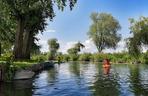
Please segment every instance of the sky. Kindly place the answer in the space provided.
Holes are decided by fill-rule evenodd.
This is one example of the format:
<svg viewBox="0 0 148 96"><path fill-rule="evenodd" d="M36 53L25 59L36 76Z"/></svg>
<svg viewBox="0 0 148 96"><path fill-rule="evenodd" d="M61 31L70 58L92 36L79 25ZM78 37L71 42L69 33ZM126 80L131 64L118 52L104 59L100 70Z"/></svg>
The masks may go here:
<svg viewBox="0 0 148 96"><path fill-rule="evenodd" d="M48 52L48 45L47 43L48 39L55 38L57 38L59 43L60 43L60 47L59 51L65 53L66 53L67 49L71 48L75 43L79 41L85 45L85 48L81 51L84 52L90 52L92 53L97 52L96 48L92 41L88 36L87 34L89 30L89 26L91 25L91 21L90 16L92 12L96 12L100 13L103 12L112 14L119 22L122 28L118 33L122 35L122 39L118 44L117 50L109 49L104 50L104 52L110 52L108 53L119 52L125 50L125 43L124 39L129 37L130 36L131 36L129 28L130 24L128 20L129 18L133 18L137 19L141 16L148 16L148 0L78 0L76 5L75 6L71 12L68 5L63 11L58 10L55 6L55 13L56 15L52 21L47 20L48 25L43 33L44 34L40 34L37 36L40 40L39 39L38 44L40 44L42 48L41 49L42 52Z"/></svg>

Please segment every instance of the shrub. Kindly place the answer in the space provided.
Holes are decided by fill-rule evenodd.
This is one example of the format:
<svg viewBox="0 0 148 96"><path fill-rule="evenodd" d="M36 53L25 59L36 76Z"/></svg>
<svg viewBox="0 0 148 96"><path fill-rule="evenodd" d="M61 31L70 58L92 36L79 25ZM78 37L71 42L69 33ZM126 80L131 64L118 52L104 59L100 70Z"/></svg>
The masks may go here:
<svg viewBox="0 0 148 96"><path fill-rule="evenodd" d="M3 62L2 66L4 66L1 68L4 68L4 81L8 81L6 82L11 81L12 81L16 70L16 67L13 62L13 56L9 56L11 57L8 57L6 62Z"/></svg>
<svg viewBox="0 0 148 96"><path fill-rule="evenodd" d="M72 55L69 55L71 61L77 61L79 59L79 55L74 54L70 54Z"/></svg>
<svg viewBox="0 0 148 96"><path fill-rule="evenodd" d="M66 54L64 55L63 56L63 61L69 61L70 60L70 56Z"/></svg>
<svg viewBox="0 0 148 96"><path fill-rule="evenodd" d="M94 54L93 57L93 61L98 62L102 62L106 57L107 59L107 54L99 53L101 54Z"/></svg>
<svg viewBox="0 0 148 96"><path fill-rule="evenodd" d="M1 54L3 55L0 57L0 61L7 61L8 58L12 56L12 55L11 51L10 53Z"/></svg>
<svg viewBox="0 0 148 96"><path fill-rule="evenodd" d="M91 54L89 53L83 53L85 54L81 54L79 57L79 60L82 61L90 61L91 59Z"/></svg>
<svg viewBox="0 0 148 96"><path fill-rule="evenodd" d="M41 54L39 55L35 55L31 57L31 60L38 62L43 62L47 60L47 55L45 54Z"/></svg>
<svg viewBox="0 0 148 96"><path fill-rule="evenodd" d="M148 50L144 55L144 63L147 64L148 64Z"/></svg>

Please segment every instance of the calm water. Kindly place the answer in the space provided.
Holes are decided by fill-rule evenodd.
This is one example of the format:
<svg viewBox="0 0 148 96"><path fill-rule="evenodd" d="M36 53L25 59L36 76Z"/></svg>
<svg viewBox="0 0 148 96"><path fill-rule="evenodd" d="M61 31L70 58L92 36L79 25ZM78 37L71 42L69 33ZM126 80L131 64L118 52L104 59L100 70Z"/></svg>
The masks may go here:
<svg viewBox="0 0 148 96"><path fill-rule="evenodd" d="M148 96L148 66L146 65L130 65L122 64L114 65L109 69L104 69L101 64L84 63L80 63L73 62L69 63L64 63L59 65L57 64L56 63L55 68L50 69L47 71L43 71L32 80L19 81L15 82L12 84L0 84L0 96Z"/></svg>

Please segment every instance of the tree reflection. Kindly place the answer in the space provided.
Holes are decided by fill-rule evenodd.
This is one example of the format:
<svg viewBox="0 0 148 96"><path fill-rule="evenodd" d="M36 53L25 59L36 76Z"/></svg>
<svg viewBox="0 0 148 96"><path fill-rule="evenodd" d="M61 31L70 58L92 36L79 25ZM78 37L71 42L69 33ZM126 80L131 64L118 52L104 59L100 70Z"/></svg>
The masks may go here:
<svg viewBox="0 0 148 96"><path fill-rule="evenodd" d="M130 66L130 78L129 76L131 85L130 88L131 86L132 91L135 95L136 96L148 96L148 88L145 87L141 79L142 79L140 72L140 68L138 67L141 67L137 65L134 65Z"/></svg>
<svg viewBox="0 0 148 96"><path fill-rule="evenodd" d="M55 82L57 78L59 72L58 71L60 67L60 66L59 64L56 70L56 68L52 68L48 70L48 82L50 83L51 82Z"/></svg>
<svg viewBox="0 0 148 96"><path fill-rule="evenodd" d="M0 84L0 96L32 96L33 91L32 93L32 86L33 88L32 84L32 80L18 80L20 81L16 81L12 83L4 83Z"/></svg>
<svg viewBox="0 0 148 96"><path fill-rule="evenodd" d="M76 76L76 77L80 77L81 76L80 63L78 62L70 62L69 66L70 72Z"/></svg>

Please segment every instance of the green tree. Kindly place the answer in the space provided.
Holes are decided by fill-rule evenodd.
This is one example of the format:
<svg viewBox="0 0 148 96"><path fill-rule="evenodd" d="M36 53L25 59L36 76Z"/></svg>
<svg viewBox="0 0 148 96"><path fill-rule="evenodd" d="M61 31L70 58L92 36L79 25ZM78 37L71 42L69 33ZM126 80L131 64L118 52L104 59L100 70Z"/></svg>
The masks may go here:
<svg viewBox="0 0 148 96"><path fill-rule="evenodd" d="M0 7L0 15L1 13L0 20L0 57L3 52L4 54L4 51L9 50L11 49L9 48L11 48L14 41L15 33L15 29L14 31L15 24L14 19L13 21L9 15L8 16L9 12L8 14L8 9L4 7L6 6L2 5ZM1 4L1 0L0 2Z"/></svg>
<svg viewBox="0 0 148 96"><path fill-rule="evenodd" d="M75 44L74 47L71 48L66 51L69 53L69 54L71 58L72 61L73 59L73 61L78 59L78 53L82 50L80 49L86 47L81 43L79 42Z"/></svg>
<svg viewBox="0 0 148 96"><path fill-rule="evenodd" d="M26 52L30 52L25 50L27 50L27 48L32 49L28 46L32 46L29 43L30 40L32 40L33 36L34 36L34 32L36 33L40 31L41 29L39 28L43 28L44 30L44 26L47 24L45 23L47 18L50 18L51 21L55 15L53 6L56 5L57 5L60 10L63 10L66 5L66 4L68 1L66 0L0 0L0 5L4 5L7 10L8 8L8 12L11 17L15 20L17 26L16 27L15 41L14 46L14 55L16 59L22 59L26 57L27 56L23 56L27 54ZM69 0L69 3L70 9L72 9L77 0ZM25 35L23 34L28 33ZM31 25L30 27L28 26ZM27 38L28 38L30 39L26 39ZM29 22L30 21L32 22ZM34 21L36 22L33 22Z"/></svg>
<svg viewBox="0 0 148 96"><path fill-rule="evenodd" d="M79 51L80 53L81 49L82 48L86 47L81 43L79 42L75 44L74 47L71 48L66 51L70 54L78 54Z"/></svg>
<svg viewBox="0 0 148 96"><path fill-rule="evenodd" d="M53 38L54 39L49 39L48 42L50 53L50 59L53 59L51 60L55 59L57 51L58 50L60 46L57 39Z"/></svg>
<svg viewBox="0 0 148 96"><path fill-rule="evenodd" d="M79 42L75 44L75 49L79 52L82 50L80 49L86 47L81 43Z"/></svg>
<svg viewBox="0 0 148 96"><path fill-rule="evenodd" d="M143 45L146 46L148 45L148 17L140 17L139 20L136 20L132 18L130 19L129 20L131 24L130 29L132 31L130 31L133 37L128 38L127 41L127 45L129 53L137 59L139 56L142 50L142 47Z"/></svg>
<svg viewBox="0 0 148 96"><path fill-rule="evenodd" d="M120 40L121 39L120 34L117 33L118 30L121 29L119 22L110 14L104 13L92 13L90 17L91 17L92 21L92 25L90 27L88 34L89 36L93 41L99 52L99 53L102 52L103 49L108 48L116 48L117 44Z"/></svg>

